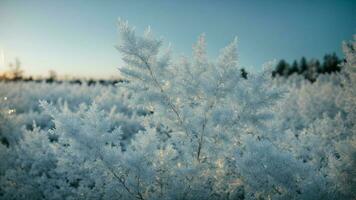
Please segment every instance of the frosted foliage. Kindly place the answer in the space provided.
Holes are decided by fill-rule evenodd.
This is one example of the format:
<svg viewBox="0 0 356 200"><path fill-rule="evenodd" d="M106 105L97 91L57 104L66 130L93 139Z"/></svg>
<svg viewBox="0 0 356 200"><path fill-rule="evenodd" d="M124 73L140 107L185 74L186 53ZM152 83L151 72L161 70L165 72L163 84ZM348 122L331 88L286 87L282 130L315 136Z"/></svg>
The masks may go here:
<svg viewBox="0 0 356 200"><path fill-rule="evenodd" d="M239 151L237 157L237 165L244 181L246 181L247 185L246 191L253 194L249 195L252 199L257 198L263 198L267 197L273 199L335 199L327 187L326 182L322 176L318 176L310 167L309 165L306 165L294 158L290 152L285 152L281 151L269 141L261 141L249 135L248 137L244 138L245 148L243 151Z"/></svg>
<svg viewBox="0 0 356 200"><path fill-rule="evenodd" d="M140 200L163 199L320 199L355 199L356 111L355 41L343 44L347 62L343 63L341 73L320 75L314 83L304 81L295 76L284 79L271 79L272 63L268 63L261 72L248 73L248 79L242 78L238 59L236 38L222 50L216 60L207 57L205 34L201 35L193 46L191 57L176 58L170 49L148 29L140 37L127 22L120 20L119 24L120 42L117 47L125 64L118 69L127 81L114 86L31 83L0 83L0 199L136 199Z"/></svg>
<svg viewBox="0 0 356 200"><path fill-rule="evenodd" d="M333 190L334 199L353 199L355 196L355 189L356 185L355 176L355 160L356 156L355 129L356 110L355 69L355 41L344 43L344 50L346 57L340 74L321 75L315 83L293 81L287 84L289 92L284 100L279 103L277 110L276 122L274 125L276 131L283 133L283 137L273 137L273 143L292 152L295 157L310 165L320 174L327 179Z"/></svg>
<svg viewBox="0 0 356 200"><path fill-rule="evenodd" d="M277 87L270 79L270 71L268 67L262 73L250 74L247 80L240 78L236 49L236 39L222 51L217 61L209 61L206 55L204 34L199 37L197 44L193 46L193 56L191 61L185 57L177 63L167 60L167 55L157 50L162 45L161 41L150 38L146 42L144 37L136 36L134 30L128 26L127 22L119 22L123 41L118 47L125 58L131 59L121 71L130 81L128 88L141 88L135 93L136 103L145 105L155 113L148 119L149 127L157 127L158 131L163 125L168 127L168 131L164 132L168 138L161 145L171 141L175 149L184 156L182 162L189 160L188 165L198 167L199 172L207 170L208 177L217 177L217 168L222 167L225 174L214 182L214 192L222 196L233 193L237 188L253 198L330 198L350 197L341 187L334 187L335 179L325 177L330 171L328 162L325 158L335 154L334 150L326 153L322 146L318 149L315 145L321 142L331 148L336 147L332 139L344 140L352 133L342 127L328 124L339 124L340 118L350 114L350 109L340 108L338 96L344 91L337 85L343 79L323 77L313 86L301 82L299 86ZM253 135L257 138L254 146L242 139L247 135ZM148 50L133 52L125 49L136 49L142 46ZM292 123L283 121L286 117L296 121ZM270 168L266 169L261 163L263 159ZM291 105L295 97L299 98L295 105ZM176 143L184 143L184 148ZM163 57L166 62L159 62ZM330 123L322 121L330 119ZM256 167L252 168L254 160ZM230 188L225 183L236 188ZM207 184L201 181L200 185ZM162 63L166 64L163 68Z"/></svg>

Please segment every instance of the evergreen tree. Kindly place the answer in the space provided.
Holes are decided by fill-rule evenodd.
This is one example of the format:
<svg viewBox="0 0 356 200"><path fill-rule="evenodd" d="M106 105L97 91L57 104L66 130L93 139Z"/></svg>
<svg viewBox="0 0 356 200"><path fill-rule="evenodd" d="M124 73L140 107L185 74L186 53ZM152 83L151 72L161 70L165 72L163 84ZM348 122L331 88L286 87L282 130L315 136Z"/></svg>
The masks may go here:
<svg viewBox="0 0 356 200"><path fill-rule="evenodd" d="M323 72L326 73L338 72L341 69L339 65L340 65L341 61L340 60L335 53L331 54L328 54L324 56L323 68Z"/></svg>
<svg viewBox="0 0 356 200"><path fill-rule="evenodd" d="M283 60L280 60L276 67L276 68L272 73L272 75L273 77L278 76L283 76L287 74L288 72L288 64L285 60L281 59Z"/></svg>
<svg viewBox="0 0 356 200"><path fill-rule="evenodd" d="M298 73L299 69L299 68L298 64L296 60L294 60L292 65L290 69L289 70L288 76L289 75L291 75L295 73Z"/></svg>
<svg viewBox="0 0 356 200"><path fill-rule="evenodd" d="M305 57L302 57L300 61L299 72L299 74L303 74L308 70L308 66L307 61Z"/></svg>

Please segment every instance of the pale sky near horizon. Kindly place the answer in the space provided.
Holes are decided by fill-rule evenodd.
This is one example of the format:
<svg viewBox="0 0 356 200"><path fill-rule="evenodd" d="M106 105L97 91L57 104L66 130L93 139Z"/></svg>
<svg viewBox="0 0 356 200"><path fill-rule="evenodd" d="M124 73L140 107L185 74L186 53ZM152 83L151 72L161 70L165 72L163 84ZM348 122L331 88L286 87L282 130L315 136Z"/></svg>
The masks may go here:
<svg viewBox="0 0 356 200"><path fill-rule="evenodd" d="M170 42L176 55L190 55L192 45L201 33L206 33L209 56L217 57L219 50L237 35L239 42L238 51L241 65L249 70L260 69L262 64L273 59L285 59L289 61L305 56L309 58L321 58L326 53L336 52L341 58L341 41L352 39L352 35L356 33L356 0L303 0L295 1L281 0L259 1L255 0L245 1L240 0L232 1L200 1L196 0L170 1L157 0L145 1L134 0L130 1L59 0L0 0L0 71L4 70L4 64L12 61L16 56L20 59L26 74L39 75L47 75L49 70L56 70L58 74L85 77L105 78L118 74L117 68L122 64L120 55L114 47L118 41L117 28L116 24L119 17L127 20L141 33L149 24L156 36L163 38L165 42Z"/></svg>

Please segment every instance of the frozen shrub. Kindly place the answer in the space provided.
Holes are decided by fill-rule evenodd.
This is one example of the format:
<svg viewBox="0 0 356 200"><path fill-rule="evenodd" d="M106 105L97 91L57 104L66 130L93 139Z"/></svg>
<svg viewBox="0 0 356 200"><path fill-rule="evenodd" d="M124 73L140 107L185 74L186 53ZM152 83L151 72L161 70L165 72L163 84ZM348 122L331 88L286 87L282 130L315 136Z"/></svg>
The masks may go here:
<svg viewBox="0 0 356 200"><path fill-rule="evenodd" d="M322 75L312 84L295 79L282 86L271 79L271 67L266 66L261 73L248 73L248 79L242 78L236 51L236 39L221 51L220 56L215 60L208 59L205 50L205 37L201 35L193 48L193 58L173 59L170 50L162 50L163 42L154 38L149 29L140 37L125 21L119 21L121 43L117 46L126 65L119 69L128 81L116 86L57 85L8 83L0 83L0 129L1 133L0 154L0 199L229 199L355 199L355 193L355 94L355 42L344 45L347 58L342 71L337 75ZM19 90L8 90L9 86Z"/></svg>

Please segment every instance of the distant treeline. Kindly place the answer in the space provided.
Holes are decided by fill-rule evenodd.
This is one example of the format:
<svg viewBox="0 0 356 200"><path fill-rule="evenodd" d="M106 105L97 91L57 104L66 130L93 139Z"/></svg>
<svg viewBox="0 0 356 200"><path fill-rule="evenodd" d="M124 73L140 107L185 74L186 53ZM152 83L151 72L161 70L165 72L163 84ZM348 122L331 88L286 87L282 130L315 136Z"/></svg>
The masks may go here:
<svg viewBox="0 0 356 200"><path fill-rule="evenodd" d="M341 70L340 64L342 63L342 60L338 58L334 52L333 54L326 54L323 58L322 64L318 59L312 59L308 60L304 57L301 58L299 62L295 59L291 64L282 59L278 63L272 73L272 77L288 77L294 74L300 75L309 81L314 82L317 78L319 74L331 73L335 73ZM90 86L98 84L103 85L114 85L120 82L124 82L127 80L121 79L114 80L102 79L98 80L92 79L87 80L79 79L62 80L58 79L56 72L52 70L49 73L48 77L44 78L40 78L24 77L23 72L20 61L16 59L14 64L10 63L9 68L10 69L0 76L0 81L11 82L23 81L24 82L36 82L55 83L60 84L64 82L72 84L86 84ZM248 72L242 67L240 71L240 76L244 78L244 79L248 79Z"/></svg>
<svg viewBox="0 0 356 200"><path fill-rule="evenodd" d="M312 59L308 60L304 57L301 58L299 62L295 59L292 64L289 63L284 60L283 59L279 61L275 69L272 73L272 76L275 77L277 76L288 77L291 75L296 74L301 75L306 79L312 82L314 82L318 76L319 74L332 73L339 72L341 69L340 65L342 62L342 60L338 58L336 54L334 53L332 54L326 54L323 59L322 64L319 60L315 59Z"/></svg>
<svg viewBox="0 0 356 200"><path fill-rule="evenodd" d="M120 82L124 82L126 80L118 79L98 79L100 80L94 79L89 79L87 80L83 79L73 78L66 80L65 80L58 78L56 71L50 70L48 76L46 77L37 78L33 78L32 76L25 77L24 74L23 76L24 72L22 69L20 60L16 58L14 63L10 63L9 66L8 70L7 70L1 74L0 75L0 81L7 82L35 82L42 83L42 82L50 84L60 84L65 83L76 84L80 85L85 84L89 85L89 86L98 84L107 86L110 85L114 85Z"/></svg>
<svg viewBox="0 0 356 200"><path fill-rule="evenodd" d="M85 84L89 86L96 85L103 85L105 86L114 85L121 82L122 82L126 81L121 79L113 80L109 80L101 79L97 80L93 79L86 80L82 79L59 80L50 78L46 78L34 79L31 77L18 77L15 79L5 79L2 77L0 77L0 81L9 82L35 82L39 83L58 84L66 83L80 85Z"/></svg>
<svg viewBox="0 0 356 200"><path fill-rule="evenodd" d="M98 79L100 80L92 79L85 80L83 79L79 79L73 78L69 80L63 80L59 79L56 72L52 70L50 70L48 76L46 77L38 78L34 79L32 76L26 77L23 74L24 71L22 69L20 60L16 58L14 63L10 63L9 66L8 70L6 71L2 74L0 74L0 81L9 82L35 82L42 83L42 82L51 84L53 83L60 84L66 82L66 83L75 84L85 84L89 85L89 86L98 84L103 85L114 85L121 82L125 82L128 80L120 79L111 80L107 79ZM243 78L247 79L248 72L243 68L240 69L240 74Z"/></svg>

